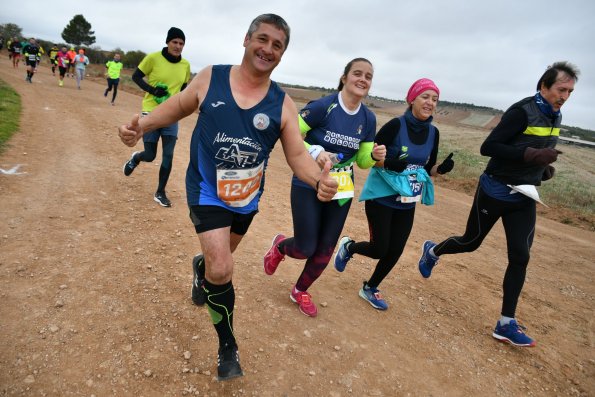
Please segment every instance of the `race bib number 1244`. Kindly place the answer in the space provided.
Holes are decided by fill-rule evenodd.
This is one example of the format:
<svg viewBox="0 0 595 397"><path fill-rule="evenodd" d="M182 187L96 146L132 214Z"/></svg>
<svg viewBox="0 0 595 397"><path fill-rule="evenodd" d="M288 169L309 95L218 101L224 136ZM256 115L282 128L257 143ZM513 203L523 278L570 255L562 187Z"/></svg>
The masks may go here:
<svg viewBox="0 0 595 397"><path fill-rule="evenodd" d="M264 171L264 162L255 168L245 169L237 169L233 170L217 169L217 196L226 204L233 207L243 207L249 204L257 194L259 190Z"/></svg>

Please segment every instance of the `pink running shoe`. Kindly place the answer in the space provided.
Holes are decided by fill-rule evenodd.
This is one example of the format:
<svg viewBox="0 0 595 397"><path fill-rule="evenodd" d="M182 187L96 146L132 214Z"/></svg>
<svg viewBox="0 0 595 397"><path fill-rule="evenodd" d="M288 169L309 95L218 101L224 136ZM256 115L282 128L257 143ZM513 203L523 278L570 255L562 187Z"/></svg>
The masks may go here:
<svg viewBox="0 0 595 397"><path fill-rule="evenodd" d="M285 259L285 255L281 254L281 253L277 247L278 244L284 240L285 240L285 236L282 234L278 234L273 238L271 246L267 252L264 257L264 270L267 275L271 275L274 274L280 262Z"/></svg>
<svg viewBox="0 0 595 397"><path fill-rule="evenodd" d="M311 295L307 292L298 291L294 286L291 291L290 298L293 302L297 303L301 312L305 315L311 317L317 317L317 308L315 304L311 301Z"/></svg>

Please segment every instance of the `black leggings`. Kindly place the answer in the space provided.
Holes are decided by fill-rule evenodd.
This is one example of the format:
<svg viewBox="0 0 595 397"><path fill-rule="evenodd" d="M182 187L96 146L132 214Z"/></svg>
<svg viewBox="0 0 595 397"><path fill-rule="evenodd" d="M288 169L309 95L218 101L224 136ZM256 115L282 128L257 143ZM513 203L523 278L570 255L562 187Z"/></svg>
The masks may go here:
<svg viewBox="0 0 595 397"><path fill-rule="evenodd" d="M177 137L168 135L161 135L162 145L162 161L159 172L159 182L157 192L164 192L170 175L173 163L174 148L175 148ZM158 142L144 142L144 151L135 156L137 161L151 162L156 158Z"/></svg>
<svg viewBox="0 0 595 397"><path fill-rule="evenodd" d="M108 89L107 87L106 92L106 93L111 91L113 86L114 93L113 91L113 93L111 102L114 102L117 95L117 93L119 82L119 78L115 79L113 79L107 78Z"/></svg>
<svg viewBox="0 0 595 397"><path fill-rule="evenodd" d="M371 277L367 283L370 287L377 288L394 267L402 254L406 243L412 229L415 211L415 207L408 209L394 209L371 200L365 201L365 209L368 222L370 237L370 242L355 242L349 245L349 253L362 255L379 260Z"/></svg>
<svg viewBox="0 0 595 397"><path fill-rule="evenodd" d="M499 218L502 218L507 243L508 263L503 282L503 299L501 315L514 318L519 297L525 281L526 271L530 256L530 249L532 245L535 231L536 211L535 201L527 198L521 202L509 202L496 199L489 196L478 186L475 197L469 216L464 236L451 236L434 247L435 256L475 251L481 244Z"/></svg>
<svg viewBox="0 0 595 397"><path fill-rule="evenodd" d="M291 203L293 220L294 236L283 241L278 245L281 252L293 258L300 259L307 259L303 270L296 284L296 288L301 291L306 291L323 272L331 259L334 249L339 238L352 202L351 199L341 207L336 200L329 202L322 202L318 200L316 191L309 188L292 185L291 190Z"/></svg>

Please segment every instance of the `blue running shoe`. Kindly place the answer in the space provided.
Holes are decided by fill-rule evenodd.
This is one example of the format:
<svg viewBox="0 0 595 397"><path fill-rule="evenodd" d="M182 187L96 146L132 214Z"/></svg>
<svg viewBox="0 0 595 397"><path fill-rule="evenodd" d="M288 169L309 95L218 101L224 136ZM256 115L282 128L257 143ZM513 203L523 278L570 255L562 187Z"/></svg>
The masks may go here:
<svg viewBox="0 0 595 397"><path fill-rule="evenodd" d="M343 272L346 266L348 261L351 259L352 255L348 253L346 247L348 243L353 242L349 237L345 236L341 238L339 243L339 247L334 259L334 265L335 269L339 272Z"/></svg>
<svg viewBox="0 0 595 397"><path fill-rule="evenodd" d="M499 320L492 335L496 339L500 341L509 343L515 346L524 347L534 347L536 344L534 340L528 336L522 331L527 329L519 324L513 319L509 324L501 325Z"/></svg>
<svg viewBox="0 0 595 397"><path fill-rule="evenodd" d="M359 296L363 299L367 301L370 305L376 309L381 310L388 310L388 305L385 300L381 297L380 292L377 288L370 288L365 281L363 286L359 292Z"/></svg>
<svg viewBox="0 0 595 397"><path fill-rule="evenodd" d="M429 250L437 245L437 244L429 240L424 242L422 249L422 255L419 260L418 265L419 270L423 278L430 278L433 267L437 265L438 258L431 254Z"/></svg>

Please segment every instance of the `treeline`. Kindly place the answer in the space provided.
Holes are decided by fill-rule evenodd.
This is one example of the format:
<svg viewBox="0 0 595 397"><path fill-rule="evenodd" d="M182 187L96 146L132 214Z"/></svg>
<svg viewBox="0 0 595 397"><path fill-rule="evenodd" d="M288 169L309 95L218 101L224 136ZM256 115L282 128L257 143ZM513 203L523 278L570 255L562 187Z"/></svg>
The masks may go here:
<svg viewBox="0 0 595 397"><path fill-rule="evenodd" d="M578 138L586 141L595 142L595 131L583 129L578 127L567 126L563 126L561 131L561 135L571 138L580 137Z"/></svg>
<svg viewBox="0 0 595 397"><path fill-rule="evenodd" d="M439 105L442 106L446 106L463 109L468 110L480 110L489 113L493 115L500 115L504 113L502 110L496 109L491 107L474 105L474 104L454 102L444 100L440 100Z"/></svg>
<svg viewBox="0 0 595 397"><path fill-rule="evenodd" d="M490 113L494 115L498 115L503 114L502 110L491 108L492 107L473 105L475 104L452 102L440 99L440 106L445 106L463 109L468 110L479 110ZM285 87L318 91L323 92L321 93L329 94L337 90L333 88L329 88L314 86L306 86L290 84L280 83ZM396 103L403 104L406 102L403 100L398 100L377 96L370 95L368 98L372 100L376 100L385 102L390 103Z"/></svg>

